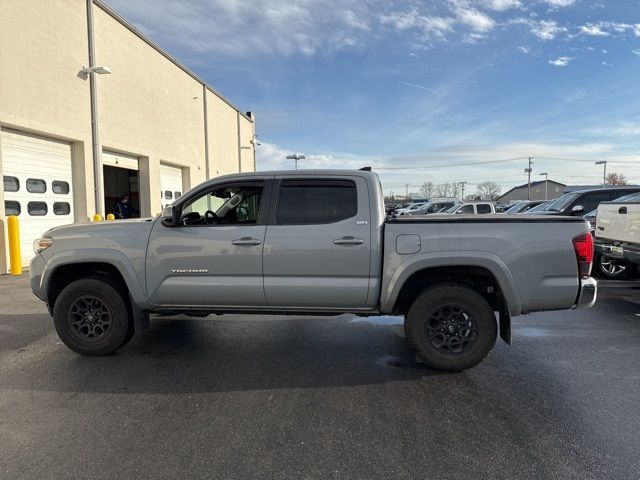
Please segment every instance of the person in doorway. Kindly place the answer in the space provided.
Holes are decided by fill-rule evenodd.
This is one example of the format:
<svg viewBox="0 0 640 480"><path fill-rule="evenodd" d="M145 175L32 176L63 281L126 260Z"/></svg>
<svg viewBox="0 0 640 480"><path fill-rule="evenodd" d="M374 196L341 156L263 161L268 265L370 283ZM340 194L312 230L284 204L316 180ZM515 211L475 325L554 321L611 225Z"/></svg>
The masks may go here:
<svg viewBox="0 0 640 480"><path fill-rule="evenodd" d="M131 218L131 207L129 202L129 198L127 194L124 194L116 204L114 210L115 217L118 219L126 219Z"/></svg>

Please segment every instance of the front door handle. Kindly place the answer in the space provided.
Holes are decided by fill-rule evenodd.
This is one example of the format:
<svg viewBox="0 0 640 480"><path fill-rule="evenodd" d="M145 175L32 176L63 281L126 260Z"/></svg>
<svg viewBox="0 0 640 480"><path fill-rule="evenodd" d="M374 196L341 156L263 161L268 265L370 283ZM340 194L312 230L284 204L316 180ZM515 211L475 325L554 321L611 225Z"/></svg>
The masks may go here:
<svg viewBox="0 0 640 480"><path fill-rule="evenodd" d="M241 237L243 238L233 240L231 243L234 245L241 246L256 246L261 244L260 240L249 237Z"/></svg>
<svg viewBox="0 0 640 480"><path fill-rule="evenodd" d="M333 243L337 245L345 246L349 246L362 245L365 241L362 239L351 236L347 236L333 240Z"/></svg>

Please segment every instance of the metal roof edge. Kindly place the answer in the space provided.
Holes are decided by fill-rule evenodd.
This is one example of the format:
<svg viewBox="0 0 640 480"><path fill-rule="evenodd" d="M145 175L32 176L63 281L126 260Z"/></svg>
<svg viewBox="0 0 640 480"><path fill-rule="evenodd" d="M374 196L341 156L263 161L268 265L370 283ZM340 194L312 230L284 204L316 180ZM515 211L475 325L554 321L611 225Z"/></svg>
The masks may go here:
<svg viewBox="0 0 640 480"><path fill-rule="evenodd" d="M92 0L94 5L100 8L150 46L183 71L232 108L249 121L253 123L253 119L243 112L229 100L217 91L181 62L171 55L154 41L138 29L130 22L101 0Z"/></svg>

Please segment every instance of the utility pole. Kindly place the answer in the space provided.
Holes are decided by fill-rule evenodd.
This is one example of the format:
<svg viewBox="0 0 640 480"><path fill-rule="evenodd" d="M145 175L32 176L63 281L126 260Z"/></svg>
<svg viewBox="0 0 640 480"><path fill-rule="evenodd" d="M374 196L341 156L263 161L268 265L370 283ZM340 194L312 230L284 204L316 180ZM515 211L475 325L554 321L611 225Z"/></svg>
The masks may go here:
<svg viewBox="0 0 640 480"><path fill-rule="evenodd" d="M469 182L463 181L465 182L459 182L459 183L461 187L461 200L464 201L465 199L465 194L464 196L465 189L465 185Z"/></svg>
<svg viewBox="0 0 640 480"><path fill-rule="evenodd" d="M408 192L409 184L405 184L406 189L405 193L405 197L408 201L409 197Z"/></svg>
<svg viewBox="0 0 640 480"><path fill-rule="evenodd" d="M533 162L532 161L534 157L530 156L528 158L528 166L529 167L524 170L525 172L528 176L528 200L531 200L531 180L532 166Z"/></svg>

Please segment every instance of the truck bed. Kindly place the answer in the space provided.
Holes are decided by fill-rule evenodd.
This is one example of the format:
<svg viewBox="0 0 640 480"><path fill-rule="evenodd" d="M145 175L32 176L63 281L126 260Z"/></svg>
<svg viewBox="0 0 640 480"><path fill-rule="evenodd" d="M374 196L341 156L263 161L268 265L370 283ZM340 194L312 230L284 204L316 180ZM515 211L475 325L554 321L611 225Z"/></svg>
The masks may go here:
<svg viewBox="0 0 640 480"><path fill-rule="evenodd" d="M443 267L442 275L447 275L447 269L457 265L461 267L475 267L489 272L499 285L505 298L509 299L510 314L515 315L529 312L570 308L578 295L580 284L577 263L572 240L588 231L587 222L579 217L541 216L475 215L424 215L426 216L388 219L385 224L384 235L384 252L381 303L383 309L394 302L398 294L396 290L412 273L424 268Z"/></svg>

